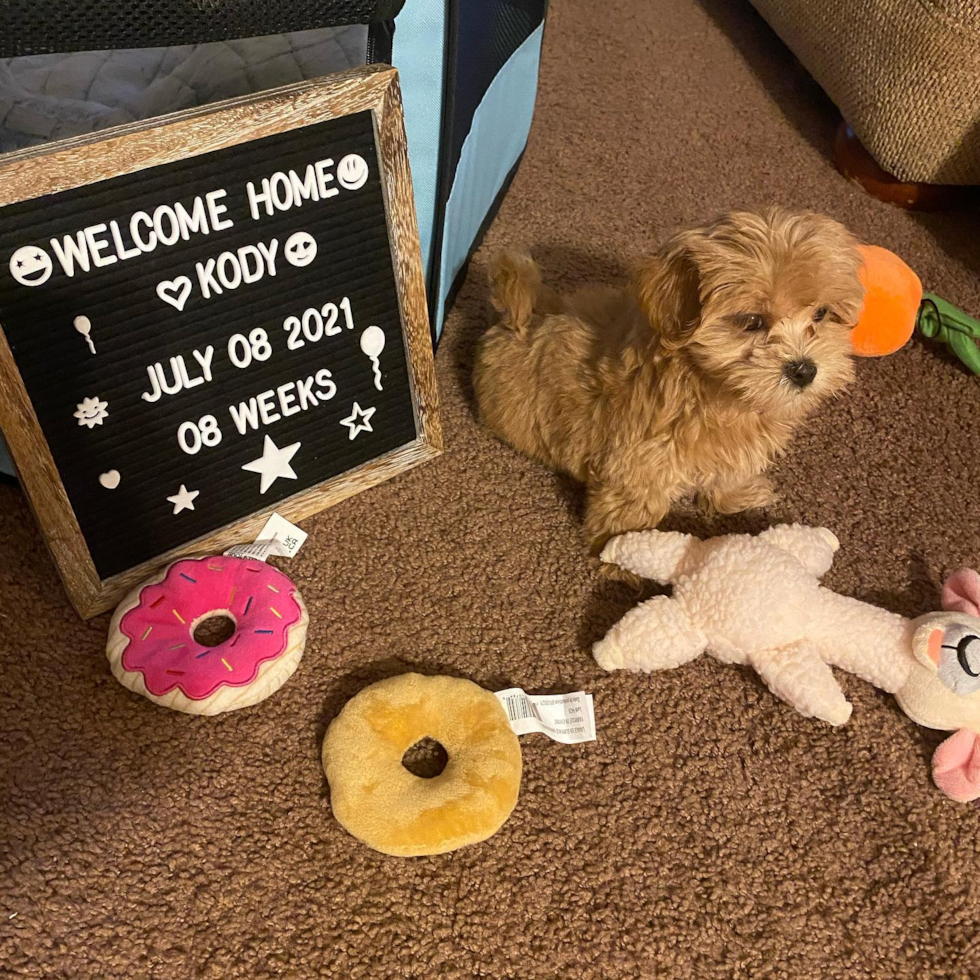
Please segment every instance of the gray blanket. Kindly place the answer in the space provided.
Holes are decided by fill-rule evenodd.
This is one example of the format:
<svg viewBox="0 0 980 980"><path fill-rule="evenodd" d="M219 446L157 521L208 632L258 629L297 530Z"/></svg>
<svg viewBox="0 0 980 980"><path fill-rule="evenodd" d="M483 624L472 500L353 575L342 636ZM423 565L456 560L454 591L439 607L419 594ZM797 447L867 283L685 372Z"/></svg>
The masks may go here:
<svg viewBox="0 0 980 980"><path fill-rule="evenodd" d="M205 104L327 74L365 63L367 28L359 25L224 42L163 48L84 52L59 55L40 55L0 60L0 153Z"/></svg>

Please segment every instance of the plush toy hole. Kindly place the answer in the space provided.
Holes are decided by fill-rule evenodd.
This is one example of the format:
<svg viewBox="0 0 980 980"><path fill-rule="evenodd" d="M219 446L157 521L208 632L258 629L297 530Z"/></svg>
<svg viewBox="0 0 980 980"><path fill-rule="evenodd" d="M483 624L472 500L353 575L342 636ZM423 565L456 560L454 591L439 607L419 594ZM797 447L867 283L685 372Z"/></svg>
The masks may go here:
<svg viewBox="0 0 980 980"><path fill-rule="evenodd" d="M218 614L206 618L197 624L193 631L193 638L196 643L210 647L219 645L230 639L234 635L236 628L234 620L224 614Z"/></svg>
<svg viewBox="0 0 980 980"><path fill-rule="evenodd" d="M429 737L425 737L415 743L407 749L402 758L402 764L409 772L418 777L428 779L436 777L442 773L448 762L448 754L443 746L437 741Z"/></svg>

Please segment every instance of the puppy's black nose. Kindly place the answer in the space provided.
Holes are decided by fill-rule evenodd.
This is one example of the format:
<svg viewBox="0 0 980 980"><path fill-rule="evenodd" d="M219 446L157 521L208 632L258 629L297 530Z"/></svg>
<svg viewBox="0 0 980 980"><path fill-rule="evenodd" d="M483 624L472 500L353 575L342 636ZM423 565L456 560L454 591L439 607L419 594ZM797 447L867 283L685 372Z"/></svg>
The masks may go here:
<svg viewBox="0 0 980 980"><path fill-rule="evenodd" d="M811 359L801 359L785 363L783 369L783 374L790 382L799 388L804 388L811 384L817 373L817 367Z"/></svg>

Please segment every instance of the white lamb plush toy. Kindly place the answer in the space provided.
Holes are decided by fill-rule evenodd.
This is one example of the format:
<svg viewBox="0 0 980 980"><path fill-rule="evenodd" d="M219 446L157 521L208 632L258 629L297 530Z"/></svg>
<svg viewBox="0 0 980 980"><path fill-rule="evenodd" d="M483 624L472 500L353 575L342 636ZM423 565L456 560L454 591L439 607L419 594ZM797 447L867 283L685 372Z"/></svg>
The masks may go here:
<svg viewBox="0 0 980 980"><path fill-rule="evenodd" d="M661 584L674 584L674 595L654 597L627 613L593 649L596 662L606 670L625 669L648 672L682 665L706 651L721 662L751 665L775 694L803 713L839 726L847 722L852 710L830 668L839 667L896 696L904 711L917 723L942 730L962 729L939 746L933 760L933 775L944 792L960 801L980 797L980 600L980 575L966 568L953 574L944 585L943 606L952 612L932 613L913 621L822 587L818 579L828 571L840 543L829 529L780 524L757 536L733 535L704 540L674 532L648 531L629 533L610 540L601 558Z"/></svg>

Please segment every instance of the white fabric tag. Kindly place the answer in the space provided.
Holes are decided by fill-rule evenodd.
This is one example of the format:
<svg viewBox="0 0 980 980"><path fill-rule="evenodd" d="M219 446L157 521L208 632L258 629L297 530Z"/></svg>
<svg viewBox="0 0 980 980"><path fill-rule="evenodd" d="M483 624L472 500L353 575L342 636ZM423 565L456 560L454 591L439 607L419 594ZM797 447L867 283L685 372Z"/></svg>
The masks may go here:
<svg viewBox="0 0 980 980"><path fill-rule="evenodd" d="M309 535L277 513L273 513L262 529L253 543L233 546L225 551L225 555L255 559L265 562L269 556L295 557Z"/></svg>
<svg viewBox="0 0 980 980"><path fill-rule="evenodd" d="M258 540L250 544L235 545L225 551L224 555L242 558L247 558L254 559L265 562L271 553L275 544L275 540Z"/></svg>
<svg viewBox="0 0 980 980"><path fill-rule="evenodd" d="M292 558L297 554L307 539L308 534L287 520L277 513L273 513L257 537L257 541L271 540L275 542L276 550L271 554Z"/></svg>
<svg viewBox="0 0 980 980"><path fill-rule="evenodd" d="M596 740L595 720L592 694L581 692L553 695L528 695L521 687L495 692L508 716L513 730L519 735L540 732L561 743L572 744Z"/></svg>

